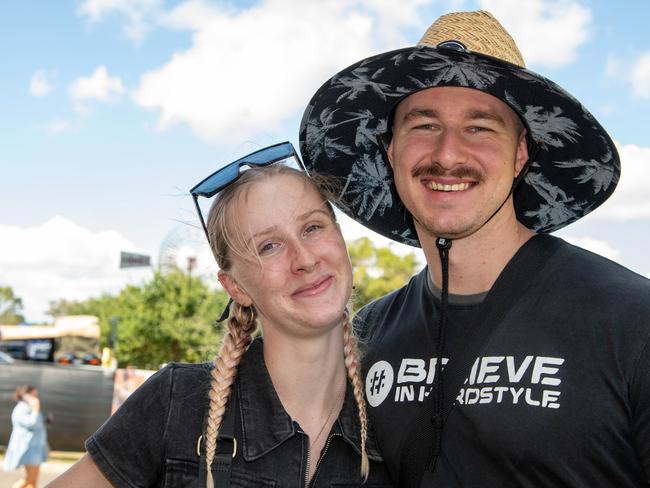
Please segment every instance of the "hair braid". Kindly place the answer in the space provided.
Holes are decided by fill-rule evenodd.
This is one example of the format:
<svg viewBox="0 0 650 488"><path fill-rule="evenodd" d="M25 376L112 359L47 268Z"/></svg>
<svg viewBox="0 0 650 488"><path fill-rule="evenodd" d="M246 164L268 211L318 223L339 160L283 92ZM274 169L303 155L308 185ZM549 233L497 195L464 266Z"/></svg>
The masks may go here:
<svg viewBox="0 0 650 488"><path fill-rule="evenodd" d="M205 442L207 471L207 488L213 488L213 481L211 467L216 450L217 437L231 391L237 368L246 349L251 341L251 337L257 326L256 313L254 307L243 307L234 301L230 307L230 314L227 324L227 331L223 338L220 351L213 361L211 385L208 395L210 400Z"/></svg>
<svg viewBox="0 0 650 488"><path fill-rule="evenodd" d="M352 329L349 318L346 313L346 319L343 330L344 336L344 358L348 376L352 384L354 396L357 406L360 425L361 449L361 474L364 484L367 479L369 474L369 461L366 451L367 429L367 418L365 400L363 389L363 383L361 378L360 355L357 338Z"/></svg>

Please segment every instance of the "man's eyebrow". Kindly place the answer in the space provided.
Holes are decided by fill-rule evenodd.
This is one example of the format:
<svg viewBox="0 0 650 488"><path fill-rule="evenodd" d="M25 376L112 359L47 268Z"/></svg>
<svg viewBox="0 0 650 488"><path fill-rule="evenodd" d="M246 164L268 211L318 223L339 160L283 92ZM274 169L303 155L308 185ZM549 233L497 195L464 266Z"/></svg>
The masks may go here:
<svg viewBox="0 0 650 488"><path fill-rule="evenodd" d="M464 115L467 120L478 120L483 119L488 120L492 120L502 125L505 125L505 121L503 117L497 113L489 110L473 109L468 109ZM439 118L439 112L434 109L414 108L404 115L403 120L404 122L419 118Z"/></svg>
<svg viewBox="0 0 650 488"><path fill-rule="evenodd" d="M470 120L483 119L492 120L502 125L506 124L503 117L497 113L487 110L471 109L465 112L465 117Z"/></svg>
<svg viewBox="0 0 650 488"><path fill-rule="evenodd" d="M403 120L404 122L415 119L420 118L438 118L438 111L433 109L424 109L414 108L404 115Z"/></svg>

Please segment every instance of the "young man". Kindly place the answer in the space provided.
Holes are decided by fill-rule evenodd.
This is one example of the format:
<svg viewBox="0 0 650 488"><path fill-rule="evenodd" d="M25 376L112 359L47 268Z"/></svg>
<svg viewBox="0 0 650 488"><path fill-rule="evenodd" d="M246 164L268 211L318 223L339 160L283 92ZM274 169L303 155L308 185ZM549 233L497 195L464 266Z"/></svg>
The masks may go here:
<svg viewBox="0 0 650 488"><path fill-rule="evenodd" d="M367 335L366 388L371 417L390 471L401 486L483 487L633 487L649 485L650 462L650 282L612 262L547 235L585 215L604 202L615 189L621 166L612 140L592 115L561 87L527 69L513 39L488 12L470 12L444 15L431 26L418 46L373 56L345 69L323 85L310 102L301 125L301 147L307 169L340 177L345 212L366 226L392 239L423 248L428 266L404 287L363 308L356 319Z"/></svg>

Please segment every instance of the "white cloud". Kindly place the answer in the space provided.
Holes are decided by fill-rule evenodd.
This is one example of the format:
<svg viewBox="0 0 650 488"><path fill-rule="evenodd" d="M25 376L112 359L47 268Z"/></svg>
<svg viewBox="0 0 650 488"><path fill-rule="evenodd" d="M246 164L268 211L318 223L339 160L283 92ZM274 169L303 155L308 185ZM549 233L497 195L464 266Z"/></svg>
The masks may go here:
<svg viewBox="0 0 650 488"><path fill-rule="evenodd" d="M72 127L70 123L64 119L54 118L47 123L43 128L43 129L47 134L54 135L62 133L71 131Z"/></svg>
<svg viewBox="0 0 650 488"><path fill-rule="evenodd" d="M11 286L16 294L22 298L27 320L40 321L46 319L45 313L50 301L62 298L70 300L81 300L107 292L115 293L128 283L138 283L152 274L148 269L119 270L120 251L134 251L134 245L116 231L93 232L61 217L54 217L42 225L28 228L0 225L0 283L4 286Z"/></svg>
<svg viewBox="0 0 650 488"><path fill-rule="evenodd" d="M210 142L239 143L258 133L273 135L281 129L281 125L301 112L318 86L336 71L371 54L406 43L399 37L399 28L413 23L422 0L388 2L324 0L317 2L307 2L300 0L265 0L246 10L238 11L211 6L204 2L191 0L178 6L163 19L166 27L193 31L193 43L189 49L175 54L164 66L143 75L134 96L135 103L159 113L157 128L163 130L180 123L188 124L199 137Z"/></svg>
<svg viewBox="0 0 650 488"><path fill-rule="evenodd" d="M141 43L148 33L152 30L156 15L161 7L163 1L159 0L87 0L80 4L77 10L77 14L87 19L91 23L96 23L106 19L109 15L114 14L120 15L126 18L126 22L123 27L123 32L125 36L133 41L137 44Z"/></svg>
<svg viewBox="0 0 650 488"><path fill-rule="evenodd" d="M570 64L577 58L578 50L590 37L590 26L592 19L591 10L578 1L554 0L479 0L481 8L490 11L504 26L515 40L527 64L555 68Z"/></svg>
<svg viewBox="0 0 650 488"><path fill-rule="evenodd" d="M48 75L45 69L38 69L32 76L30 80L29 88L29 92L31 96L36 97L44 97L52 91L53 87L48 80Z"/></svg>
<svg viewBox="0 0 650 488"><path fill-rule="evenodd" d="M646 52L639 57L634 64L631 71L631 81L634 95L639 98L650 98L650 52Z"/></svg>
<svg viewBox="0 0 650 488"><path fill-rule="evenodd" d="M605 73L607 77L612 78L617 78L621 77L621 75L624 69L621 60L616 56L611 54L608 55L605 69Z"/></svg>
<svg viewBox="0 0 650 488"><path fill-rule="evenodd" d="M619 183L615 191L608 201L592 213L589 217L620 221L624 221L644 219L650 219L650 199L648 199L648 192L647 183L650 179L650 148L633 145L625 145L618 148L620 153L622 169Z"/></svg>
<svg viewBox="0 0 650 488"><path fill-rule="evenodd" d="M90 76L79 78L72 83L69 88L69 93L74 102L79 106L85 101L94 100L106 103L111 103L119 99L125 90L120 77L110 77L106 67L102 65L97 67Z"/></svg>
<svg viewBox="0 0 650 488"><path fill-rule="evenodd" d="M563 239L564 239L572 244L583 248L607 258L614 261L620 260L621 255L621 251L613 247L607 242L587 236L567 236L563 235Z"/></svg>

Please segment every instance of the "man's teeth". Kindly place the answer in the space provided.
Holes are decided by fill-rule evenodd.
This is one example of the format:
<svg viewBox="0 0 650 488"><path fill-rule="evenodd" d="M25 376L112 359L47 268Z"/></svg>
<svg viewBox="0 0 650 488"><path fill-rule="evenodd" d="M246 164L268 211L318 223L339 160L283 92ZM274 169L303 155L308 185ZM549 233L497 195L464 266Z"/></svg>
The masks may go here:
<svg viewBox="0 0 650 488"><path fill-rule="evenodd" d="M434 182L430 182L429 186L431 190L450 192L467 190L470 186L470 183L446 184L441 184Z"/></svg>

